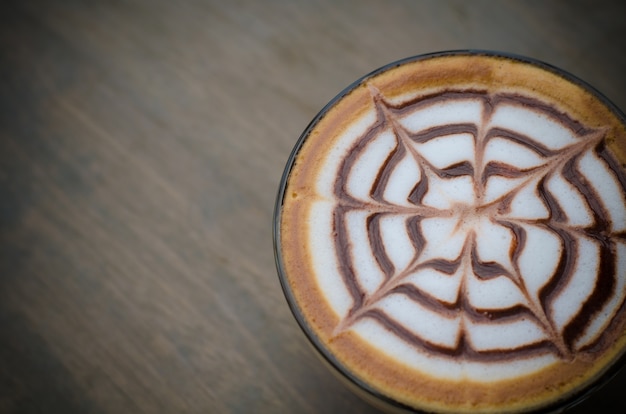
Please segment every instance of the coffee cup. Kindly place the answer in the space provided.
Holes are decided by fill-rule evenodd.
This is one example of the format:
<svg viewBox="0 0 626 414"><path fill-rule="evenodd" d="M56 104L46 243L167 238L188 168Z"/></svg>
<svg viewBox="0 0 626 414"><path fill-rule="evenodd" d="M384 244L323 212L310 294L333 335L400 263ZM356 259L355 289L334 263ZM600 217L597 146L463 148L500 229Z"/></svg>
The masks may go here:
<svg viewBox="0 0 626 414"><path fill-rule="evenodd" d="M622 365L626 348L626 117L598 91L567 72L530 58L489 51L450 51L413 57L389 64L357 80L326 105L304 131L289 158L278 192L274 221L274 243L278 273L288 303L298 323L322 358L361 394L380 407L397 412L488 413L556 412L572 407L613 376Z"/></svg>

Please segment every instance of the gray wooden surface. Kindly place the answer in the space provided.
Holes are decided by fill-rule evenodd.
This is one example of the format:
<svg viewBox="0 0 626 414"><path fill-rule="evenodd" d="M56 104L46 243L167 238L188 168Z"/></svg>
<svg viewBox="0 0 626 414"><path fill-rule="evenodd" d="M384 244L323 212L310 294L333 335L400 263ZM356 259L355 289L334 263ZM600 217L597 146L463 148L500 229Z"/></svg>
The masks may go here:
<svg viewBox="0 0 626 414"><path fill-rule="evenodd" d="M626 3L601 1L180 1L4 1L0 6L0 413L374 413L319 364L289 312L277 279L272 252L271 225L274 198L284 164L300 132L328 100L358 77L390 61L417 54L446 49L477 48L502 50L531 56L564 68L594 84L619 106L626 109ZM625 413L623 374L574 412Z"/></svg>

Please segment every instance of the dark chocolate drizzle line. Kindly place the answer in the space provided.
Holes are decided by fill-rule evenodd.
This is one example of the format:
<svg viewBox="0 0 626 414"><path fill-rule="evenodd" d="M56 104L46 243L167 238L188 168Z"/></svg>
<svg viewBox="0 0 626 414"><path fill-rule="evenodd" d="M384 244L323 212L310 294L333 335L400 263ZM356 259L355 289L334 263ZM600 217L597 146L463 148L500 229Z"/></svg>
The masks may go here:
<svg viewBox="0 0 626 414"><path fill-rule="evenodd" d="M377 117L375 123L361 139L357 140L355 144L350 150L348 154L341 163L334 188L334 193L337 198L351 204L360 204L360 202L349 194L346 187L347 181L354 164L358 159L358 155L372 141L377 138L378 134L382 132L387 126L385 113L383 107L377 103L376 107ZM380 98L374 97L375 104Z"/></svg>
<svg viewBox="0 0 626 414"><path fill-rule="evenodd" d="M527 97L517 94L502 93L496 95L491 98L494 107L502 103L529 108L542 113L548 115L559 123L565 126L578 136L582 136L587 135L593 132L593 129L585 127L582 123L572 118L568 115L545 103L533 98Z"/></svg>
<svg viewBox="0 0 626 414"><path fill-rule="evenodd" d="M486 142L494 138L503 138L519 144L545 158L553 156L559 152L554 151L541 143L525 135L507 129L494 127L489 130L485 137L485 142Z"/></svg>
<svg viewBox="0 0 626 414"><path fill-rule="evenodd" d="M544 314L549 315L551 312L551 306L553 302L558 296L569 284L573 276L577 259L578 241L567 232L549 225L546 226L551 229L560 238L563 249L555 271L544 286L540 289L538 295ZM571 341L565 336L561 342L565 348L564 353L560 356L570 355L573 350ZM551 326L555 329L554 325Z"/></svg>
<svg viewBox="0 0 626 414"><path fill-rule="evenodd" d="M443 102L466 100L472 100L477 99L483 101L492 100L486 91L467 89L465 90L454 90L439 92L423 96L419 96L405 102L394 104L385 100L376 89L373 99L377 99L384 103L394 117L400 118L407 113L411 113L421 109L439 104Z"/></svg>
<svg viewBox="0 0 626 414"><path fill-rule="evenodd" d="M371 318L381 324L382 326L407 342L427 351L429 351L435 354L441 354L450 356L454 356L457 352L455 348L451 348L431 342L415 334L397 322L383 311L377 308L373 308L364 313L363 317Z"/></svg>
<svg viewBox="0 0 626 414"><path fill-rule="evenodd" d="M461 264L461 257L454 260L439 259L432 259L424 262L420 264L413 269L415 271L424 269L429 268L448 275L452 275L457 272Z"/></svg>
<svg viewBox="0 0 626 414"><path fill-rule="evenodd" d="M564 330L563 336L567 344L572 346L575 340L579 338L584 333L587 326L597 313L602 310L603 305L613 296L616 283L615 275L616 265L616 258L613 250L611 246L601 245L600 263L597 282L591 295L585 302L581 310L573 320L568 323Z"/></svg>
<svg viewBox="0 0 626 414"><path fill-rule="evenodd" d="M498 349L477 351L470 347L466 347L465 351L463 355L466 360L470 360L483 362L487 361L492 362L502 362L509 361L512 359L525 359L545 355L550 353L555 354L559 354L559 351L551 341L546 340L536 342L509 349Z"/></svg>
<svg viewBox="0 0 626 414"><path fill-rule="evenodd" d="M485 166L481 180L483 184L486 184L488 180L491 176L499 176L507 178L514 178L512 179L523 177L537 169L538 168L518 169L518 168L504 163L496 162L491 161Z"/></svg>
<svg viewBox="0 0 626 414"><path fill-rule="evenodd" d="M351 256L351 245L348 234L346 219L346 211L352 210L338 206L335 210L334 215L333 228L333 232L335 236L335 248L337 257L347 257ZM338 260L339 266L339 271L348 290L354 301L351 313L355 309L359 308L363 305L363 301L365 294L358 282L352 266L352 261Z"/></svg>
<svg viewBox="0 0 626 414"><path fill-rule="evenodd" d="M381 220L384 216L379 213L369 215L366 222L368 231L370 238L370 246L372 251L377 253L375 255L376 260L384 274L386 279L389 279L395 272L395 267L394 265L387 255L381 232Z"/></svg>
<svg viewBox="0 0 626 414"><path fill-rule="evenodd" d="M605 162L608 166L611 171L615 174L622 189L626 189L626 165L622 165L619 161L616 160L608 150L604 141L600 141L596 147L595 151L599 158Z"/></svg>
<svg viewBox="0 0 626 414"><path fill-rule="evenodd" d="M413 246L416 253L414 260L415 261L424 248L426 241L421 231L420 225L423 219L424 218L416 215L407 219L406 222L407 234L408 234Z"/></svg>
<svg viewBox="0 0 626 414"><path fill-rule="evenodd" d="M458 312L459 308L458 303L446 303L436 298L412 284L402 284L397 286L390 291L390 294L399 294L407 297L427 308L443 316L448 319L453 319L458 316Z"/></svg>
<svg viewBox="0 0 626 414"><path fill-rule="evenodd" d="M390 177L393 171L393 169L401 159L403 159L406 153L406 149L403 145L397 144L393 151L390 154L385 161L376 178L370 191L372 199L380 202L384 202L383 195Z"/></svg>
<svg viewBox="0 0 626 414"><path fill-rule="evenodd" d="M543 177L538 184L537 192L540 198L544 201L544 205L548 208L549 213L549 217L548 222L563 222L567 221L567 216L557 200L546 188L546 182L548 177Z"/></svg>
<svg viewBox="0 0 626 414"><path fill-rule="evenodd" d="M458 134L470 134L475 137L477 134L477 126L470 124L449 124L451 125L437 126L418 133L409 134L410 139L415 142L422 144L439 137Z"/></svg>
<svg viewBox="0 0 626 414"><path fill-rule="evenodd" d="M472 269L477 278L481 280L487 280L495 278L501 276L505 276L512 279L512 277L508 270L503 267L503 266L496 262L485 262L481 261L476 250L476 246L473 246L471 256Z"/></svg>
<svg viewBox="0 0 626 414"><path fill-rule="evenodd" d="M488 309L474 308L473 312L468 312L468 316L475 322L480 323L494 322L505 323L527 319L531 319L540 324L535 315L528 307L521 305L516 305L508 308L496 309Z"/></svg>
<svg viewBox="0 0 626 414"><path fill-rule="evenodd" d="M429 184L428 179L424 178L417 182L417 183L413 188L407 198L412 204L419 205L421 204L424 197L427 193L429 188ZM421 177L425 177L425 169L420 166Z"/></svg>
<svg viewBox="0 0 626 414"><path fill-rule="evenodd" d="M607 149L604 141L600 141L594 150L597 156L607 164L609 168L615 175L622 189L626 189L626 168L620 168L621 166L619 162L615 159ZM608 217L608 211L600 206L598 210L602 209L602 214L605 216L597 218L598 221L603 221L600 230L608 233L612 233L611 224L606 220L604 218ZM618 235L616 233L610 235Z"/></svg>
<svg viewBox="0 0 626 414"><path fill-rule="evenodd" d="M376 89L371 87L372 97L376 110L376 120L369 130L357 140L341 163L334 189L337 200L333 221L339 270L349 293L353 299L353 306L334 332L338 335L363 318L371 318L401 339L426 353L486 362L522 358L549 353L567 359L582 349L575 349L576 341L584 335L594 318L615 295L617 263L616 240L626 240L624 231L616 232L611 229L610 216L600 197L577 168L580 157L591 148L616 176L621 188L626 192L626 173L603 144L605 131L591 129L554 108L534 99L512 94L489 95L483 91L470 90L452 91L421 97L399 104L390 104ZM513 273L497 262L485 262L479 258L474 239L469 240L456 260L437 259L423 260L422 255L428 243L421 230L423 220L436 217L450 218L457 214L454 210L437 210L422 204L431 187L431 178L452 179L461 176L473 177L477 199L473 211L508 229L514 238L509 250ZM580 140L558 150L553 150L532 137L503 128L482 129L480 125L465 123L437 126L414 132L405 129L399 121L406 115L425 108L455 100L477 100L483 104L482 126L487 125L497 106L503 104L526 108L540 113L572 131ZM462 318L456 345L451 348L436 344L409 330L378 307L380 301L392 295L402 295L445 318ZM580 237L585 237L600 246L600 264L596 275L597 283L580 310L560 332L552 318L552 304L568 288L576 271ZM520 267L520 260L527 246L526 225L543 227L559 238L562 252L550 277L537 293L528 291ZM531 320L545 332L545 339L507 349L477 350L469 339L466 324L503 324L522 320ZM353 267L353 252L345 216L353 210L370 212L366 220L371 250L385 278L375 292L368 292L360 285ZM383 132L393 131L397 143L380 167L369 193L369 200L359 200L350 194L347 185L352 169L368 146ZM474 277L480 281L507 276L519 289L527 302L500 309L485 309L473 307L466 296L466 277ZM435 168L420 152L419 146L434 139L456 134L470 134L474 139L476 150L474 158L443 168ZM583 196L594 218L594 224L584 229L568 225L568 218L558 199L548 189L547 183L558 171ZM406 268L397 268L387 251L381 228L383 219L388 213L405 215L405 228L413 249L413 258ZM446 303L404 279L427 267L450 277L462 275L460 291L455 303ZM541 165L525 169L494 161L484 163L483 156L488 141L495 138L505 139L537 154L542 161ZM421 171L406 199L413 207L397 206L385 200L385 190L398 165L409 156ZM549 218L541 220L531 220L507 218L513 200L523 186L536 183L538 196L548 209ZM493 176L522 180L518 186L490 204L480 204L488 181ZM605 337L601 334L584 348L597 350ZM626 309L625 299L618 309Z"/></svg>
<svg viewBox="0 0 626 414"><path fill-rule="evenodd" d="M597 340L583 346L580 350L580 352L586 352L592 354L599 352L604 348L611 345L612 341L616 339L616 335L602 335ZM613 313L613 317L610 321L609 326L605 330L607 333L616 332L614 329L619 323L624 321L626 310L626 299L623 300ZM623 233L618 233L618 236L623 243ZM618 331L618 336L622 332Z"/></svg>
<svg viewBox="0 0 626 414"><path fill-rule="evenodd" d="M563 170L563 177L574 186L584 198L592 213L594 224L586 230L590 236L600 235L610 231L610 222L607 220L610 216L608 211L602 204L599 199L600 196L597 192L584 176L578 172L576 165L580 157L575 157L566 164Z"/></svg>
<svg viewBox="0 0 626 414"><path fill-rule="evenodd" d="M446 168L442 169L436 169L435 172L440 178L452 178L462 176L473 176L474 172L474 169L471 163L465 161L450 166Z"/></svg>

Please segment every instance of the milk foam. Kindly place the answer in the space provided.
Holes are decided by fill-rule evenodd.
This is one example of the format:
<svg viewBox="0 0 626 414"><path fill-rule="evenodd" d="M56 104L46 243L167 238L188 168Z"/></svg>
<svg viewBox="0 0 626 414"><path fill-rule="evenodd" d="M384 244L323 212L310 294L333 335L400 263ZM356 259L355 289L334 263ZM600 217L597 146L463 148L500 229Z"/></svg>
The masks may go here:
<svg viewBox="0 0 626 414"><path fill-rule="evenodd" d="M526 97L453 91L403 104L390 104L374 92L372 108L341 134L333 150L326 157L317 186L321 200L313 205L308 233L318 284L340 320L335 335L351 329L386 354L430 375L448 379L468 378L486 383L533 372L574 355L600 340L605 329L625 301L626 249L623 240L611 236L626 229L626 191L604 158L595 153L603 134L581 127L565 115ZM598 300L601 310L582 322L585 303ZM610 280L612 294L601 296L596 288ZM602 274L608 260L613 263L613 275ZM609 217L610 227L599 226L598 217ZM582 332L571 333L574 321Z"/></svg>

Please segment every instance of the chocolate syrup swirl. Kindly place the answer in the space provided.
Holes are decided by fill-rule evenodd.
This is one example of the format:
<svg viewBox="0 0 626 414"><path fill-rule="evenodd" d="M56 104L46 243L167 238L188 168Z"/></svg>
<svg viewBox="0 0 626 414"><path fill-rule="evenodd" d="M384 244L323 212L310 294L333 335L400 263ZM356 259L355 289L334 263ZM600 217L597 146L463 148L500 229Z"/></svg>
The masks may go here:
<svg viewBox="0 0 626 414"><path fill-rule="evenodd" d="M341 277L352 303L335 331L336 336L365 320L373 321L420 352L446 358L486 362L550 355L566 360L602 346L606 328L625 310L625 296L620 290L619 263L625 260L617 246L626 244L625 230L612 221L615 202L609 201L600 181L606 179L622 194L626 193L626 174L604 144L606 131L589 128L547 104L528 97L512 94L491 94L481 91L448 91L399 103L390 103L375 89L370 87L377 118L355 141L339 165L333 192L335 199L332 219L334 247ZM418 313L457 323L458 328L446 342L419 328L420 320L412 324L403 323L393 302L398 298L407 299ZM490 345L476 339L479 327L516 326L523 323L539 332L527 337L522 334L516 344ZM421 114L446 113L446 107L478 107L479 118L473 121L460 116L458 121L436 124ZM407 243L399 245L408 252L404 261L396 258L389 221L401 219ZM407 187L401 202L389 195L391 183L409 170L415 183ZM363 162L373 144L393 138L380 166ZM431 276L455 281L452 299L423 281ZM373 256L376 270L362 269L354 248L361 243ZM549 125L542 130L508 121L518 112ZM490 283L501 283L515 299L498 299L499 288L487 288L489 298L478 292ZM537 210L527 214L518 204L523 197L533 198ZM364 166L375 171L373 182L361 184L360 170ZM521 152L522 163L512 154L499 160L495 147ZM364 217L362 238L353 228L356 217ZM590 288L582 294L570 294L583 279ZM581 166L587 161L606 172L598 176L590 166ZM473 150L450 154L458 145L466 149L469 141ZM543 242L555 257L542 257ZM588 220L573 217L573 211L583 211ZM367 186L365 191L354 191L358 185ZM553 138L557 130L567 138ZM544 260L544 267L537 266L535 260ZM493 242L492 232L502 239ZM454 144L438 146L447 140Z"/></svg>

